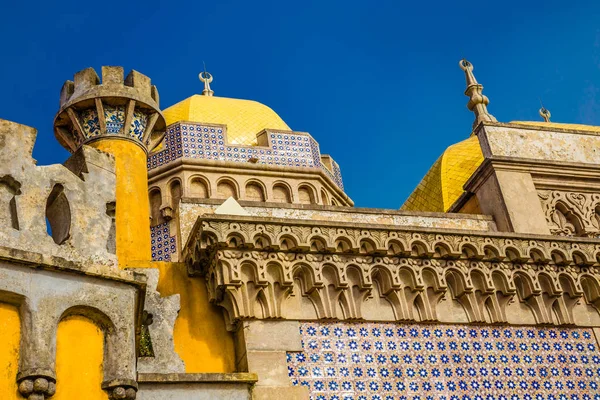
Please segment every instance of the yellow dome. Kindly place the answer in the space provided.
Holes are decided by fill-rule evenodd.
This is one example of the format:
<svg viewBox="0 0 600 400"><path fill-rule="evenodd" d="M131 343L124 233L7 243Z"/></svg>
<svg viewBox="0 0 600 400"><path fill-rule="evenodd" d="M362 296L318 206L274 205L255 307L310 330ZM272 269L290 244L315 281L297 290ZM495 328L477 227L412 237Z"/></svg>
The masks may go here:
<svg viewBox="0 0 600 400"><path fill-rule="evenodd" d="M446 212L449 208L463 193L463 186L483 161L483 156L477 136L472 136L465 140L447 148L442 155L433 165L419 184L403 205L400 210L411 211Z"/></svg>
<svg viewBox="0 0 600 400"><path fill-rule="evenodd" d="M164 110L163 113L168 125L181 121L200 122L215 124L223 124L227 126L227 141L231 144L256 145L257 141L256 135L264 129L285 130L291 130L285 122L270 108L260 103L254 101L219 97L210 96L194 95Z"/></svg>

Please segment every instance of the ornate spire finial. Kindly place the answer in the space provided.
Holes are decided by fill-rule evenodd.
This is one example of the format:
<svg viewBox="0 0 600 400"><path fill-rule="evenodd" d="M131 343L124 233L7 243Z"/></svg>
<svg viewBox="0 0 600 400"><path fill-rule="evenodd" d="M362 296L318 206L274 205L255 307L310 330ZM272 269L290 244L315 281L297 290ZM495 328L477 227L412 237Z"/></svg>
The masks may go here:
<svg viewBox="0 0 600 400"><path fill-rule="evenodd" d="M540 103L541 107L539 110L539 114L544 120L544 122L550 122L550 120L551 114L549 110L544 107L541 97L540 99Z"/></svg>
<svg viewBox="0 0 600 400"><path fill-rule="evenodd" d="M486 96L482 94L483 86L479 84L473 74L473 65L465 59L461 59L459 63L460 68L465 72L466 82L467 87L465 91L465 95L471 97L467 105L468 109L474 112L476 118L473 124L473 130L480 122L484 121L497 122L496 118L487 112L487 105L489 104L489 100Z"/></svg>
<svg viewBox="0 0 600 400"><path fill-rule="evenodd" d="M212 96L214 95L214 91L210 89L210 84L213 80L213 77L210 73L206 72L206 68L204 68L204 71L199 74L199 78L204 84L204 90L202 91L202 95L207 96Z"/></svg>

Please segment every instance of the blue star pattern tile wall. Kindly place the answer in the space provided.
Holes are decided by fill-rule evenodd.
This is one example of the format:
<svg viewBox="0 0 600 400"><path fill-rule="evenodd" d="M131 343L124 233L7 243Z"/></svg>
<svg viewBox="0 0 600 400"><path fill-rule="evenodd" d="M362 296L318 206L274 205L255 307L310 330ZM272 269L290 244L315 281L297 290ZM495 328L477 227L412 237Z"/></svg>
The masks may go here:
<svg viewBox="0 0 600 400"><path fill-rule="evenodd" d="M331 172L321 164L321 155L318 144L311 136L305 133L273 131L267 131L267 146L256 146L234 145L227 144L226 135L226 127L222 125L211 125L191 123L175 123L168 127L165 137L163 149L149 155L147 166L148 170L167 164L179 158L189 158L243 162L249 162L252 158L259 164L293 167L319 168L337 184L343 190L343 184L339 166L335 162Z"/></svg>
<svg viewBox="0 0 600 400"><path fill-rule="evenodd" d="M171 261L171 255L175 253L177 249L175 236L170 235L169 221L161 224L151 227L151 241L152 261Z"/></svg>
<svg viewBox="0 0 600 400"><path fill-rule="evenodd" d="M307 385L312 400L584 400L600 400L600 356L592 329L565 329L559 328L438 325L402 325L390 323L307 323L300 324L304 351L287 354L288 370L293 385Z"/></svg>

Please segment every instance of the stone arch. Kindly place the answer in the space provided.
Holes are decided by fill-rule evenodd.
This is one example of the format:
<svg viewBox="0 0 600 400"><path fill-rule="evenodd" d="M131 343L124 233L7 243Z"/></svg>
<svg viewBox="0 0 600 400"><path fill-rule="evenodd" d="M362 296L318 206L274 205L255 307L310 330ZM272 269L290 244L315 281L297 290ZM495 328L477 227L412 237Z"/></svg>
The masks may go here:
<svg viewBox="0 0 600 400"><path fill-rule="evenodd" d="M314 204L316 203L315 198L315 193L314 188L310 185L306 183L305 183L298 185L298 202L301 204Z"/></svg>
<svg viewBox="0 0 600 400"><path fill-rule="evenodd" d="M239 191L238 190L237 184L233 179L227 178L220 178L217 183L217 197L222 199L226 199L232 197L237 200Z"/></svg>
<svg viewBox="0 0 600 400"><path fill-rule="evenodd" d="M70 238L71 220L71 214L70 205L64 190L63 184L55 184L46 201L46 217L49 233L52 237L55 243L60 245L66 242Z"/></svg>
<svg viewBox="0 0 600 400"><path fill-rule="evenodd" d="M326 240L321 237L317 236L313 236L310 240L310 250L313 251L319 252L323 252L327 250L327 244Z"/></svg>
<svg viewBox="0 0 600 400"><path fill-rule="evenodd" d="M122 333L123 326L117 327L108 315L103 311L93 306L87 305L78 305L67 308L62 314L59 319L59 324L66 319L76 317L84 317L91 321L102 331L104 348L102 357L103 383L112 381L116 379L121 379L124 367L123 364L123 354L128 354L122 346L130 346L129 342L123 340ZM129 398L135 398L135 383L124 381L117 384L122 388L128 392ZM110 386L104 390L110 391L112 386Z"/></svg>
<svg viewBox="0 0 600 400"><path fill-rule="evenodd" d="M183 195L182 189L181 180L176 178L172 180L168 184L170 199L170 205L173 211L176 212L178 211L180 201Z"/></svg>
<svg viewBox="0 0 600 400"><path fill-rule="evenodd" d="M151 226L161 225L164 221L161 212L162 200L162 196L160 188L154 187L149 190L150 216L151 214Z"/></svg>
<svg viewBox="0 0 600 400"><path fill-rule="evenodd" d="M259 249L267 249L271 248L271 241L270 237L265 234L258 234L253 237L254 248Z"/></svg>
<svg viewBox="0 0 600 400"><path fill-rule="evenodd" d="M279 238L279 248L284 251L290 251L295 249L299 246L296 240L293 236L287 234L280 237Z"/></svg>
<svg viewBox="0 0 600 400"><path fill-rule="evenodd" d="M190 178L189 183L189 197L202 199L206 198L210 198L210 186L208 180L204 177L199 175L195 175Z"/></svg>
<svg viewBox="0 0 600 400"><path fill-rule="evenodd" d="M492 261L499 261L503 259L498 248L492 245L485 245L483 251L484 249L484 254L486 259Z"/></svg>
<svg viewBox="0 0 600 400"><path fill-rule="evenodd" d="M540 291L536 284L530 276L522 272L516 272L513 276L517 294L520 302L526 305L533 316L536 323L541 324L548 323L552 323L552 319L548 320L547 312L539 295Z"/></svg>
<svg viewBox="0 0 600 400"><path fill-rule="evenodd" d="M353 246L349 239L343 237L339 237L339 238L335 240L335 251L339 253L352 253L353 251Z"/></svg>
<svg viewBox="0 0 600 400"><path fill-rule="evenodd" d="M73 314L63 317L58 324L56 332L56 394L52 399L71 399L78 398L83 395L87 398L106 398L106 394L102 391L103 371L106 349L105 340L106 336L100 326L94 321L86 316Z"/></svg>
<svg viewBox="0 0 600 400"><path fill-rule="evenodd" d="M294 287L293 291L296 301L293 305L286 301L286 309L292 311L295 315L318 319L327 317L325 309L323 296L319 288L316 284L316 278L314 269L307 265L302 263L295 264L292 271L294 283Z"/></svg>
<svg viewBox="0 0 600 400"><path fill-rule="evenodd" d="M600 284L596 278L590 275L586 274L580 277L580 282L583 292L585 301L589 304L593 304L600 313Z"/></svg>
<svg viewBox="0 0 600 400"><path fill-rule="evenodd" d="M583 224L578 215L574 212L563 202L559 200L555 205L554 213L552 215L553 222L558 226L560 231L559 233L565 236L581 236L584 232Z"/></svg>
<svg viewBox="0 0 600 400"><path fill-rule="evenodd" d="M472 260L473 259L480 259L484 256L478 251L477 247L470 243L463 243L461 247L461 253L464 258Z"/></svg>
<svg viewBox="0 0 600 400"><path fill-rule="evenodd" d="M250 201L265 202L266 200L266 194L265 196L266 191L263 184L256 180L250 180L246 182L245 189L245 199Z"/></svg>
<svg viewBox="0 0 600 400"><path fill-rule="evenodd" d="M370 254L375 252L377 248L376 244L372 239L368 238L362 238L359 243L360 252L366 254Z"/></svg>
<svg viewBox="0 0 600 400"><path fill-rule="evenodd" d="M323 189L321 189L321 196L322 204L325 205L329 205L329 198L326 191Z"/></svg>
<svg viewBox="0 0 600 400"><path fill-rule="evenodd" d="M280 181L275 182L272 188L273 197L272 201L279 203L292 203L291 188L287 183Z"/></svg>
<svg viewBox="0 0 600 400"><path fill-rule="evenodd" d="M409 319L409 312L407 309L406 299L403 292L394 281L393 275L389 269L381 266L375 266L371 272L371 279L373 286L371 297L365 304L365 312L368 316L369 312L372 316L383 315L383 320L405 320ZM374 306L369 306L369 303L375 303Z"/></svg>
<svg viewBox="0 0 600 400"><path fill-rule="evenodd" d="M569 261L567 254L563 251L559 249L553 249L551 252L551 258L553 262L557 265L566 265L570 262Z"/></svg>
<svg viewBox="0 0 600 400"><path fill-rule="evenodd" d="M468 279L463 273L456 269L452 268L448 268L444 274L448 287L448 294L447 299L449 302L456 303L452 308L453 314L453 320L463 320L463 322L481 322L479 311L475 297L471 290L470 283L466 280Z"/></svg>

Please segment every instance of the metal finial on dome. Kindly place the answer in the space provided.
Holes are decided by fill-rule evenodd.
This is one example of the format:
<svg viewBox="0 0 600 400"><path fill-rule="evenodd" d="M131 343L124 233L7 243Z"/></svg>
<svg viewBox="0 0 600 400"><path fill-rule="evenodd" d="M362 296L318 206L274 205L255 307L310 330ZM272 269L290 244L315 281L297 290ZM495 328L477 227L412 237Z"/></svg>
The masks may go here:
<svg viewBox="0 0 600 400"><path fill-rule="evenodd" d="M539 113L540 115L544 120L544 122L550 122L551 115L550 111L543 106L539 109Z"/></svg>
<svg viewBox="0 0 600 400"><path fill-rule="evenodd" d="M539 110L539 114L544 120L544 122L550 122L551 114L549 110L544 107L541 97L540 98L540 104L541 108Z"/></svg>
<svg viewBox="0 0 600 400"><path fill-rule="evenodd" d="M204 84L204 90L202 91L202 95L207 96L212 96L214 95L214 91L210 89L210 84L213 80L213 76L205 70L199 74L199 78Z"/></svg>
<svg viewBox="0 0 600 400"><path fill-rule="evenodd" d="M496 118L488 112L487 107L489 100L486 96L482 94L483 86L478 83L473 73L473 65L465 59L459 61L460 68L465 72L466 84L467 86L465 91L465 95L470 97L467 107L475 114L475 120L473 124L473 130L481 121L497 122Z"/></svg>

